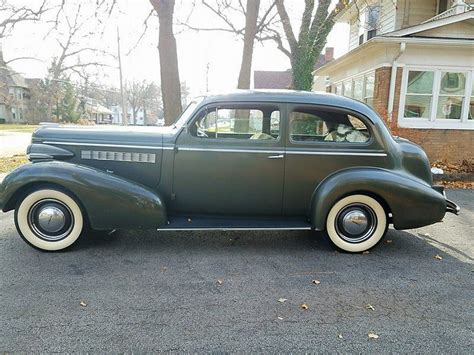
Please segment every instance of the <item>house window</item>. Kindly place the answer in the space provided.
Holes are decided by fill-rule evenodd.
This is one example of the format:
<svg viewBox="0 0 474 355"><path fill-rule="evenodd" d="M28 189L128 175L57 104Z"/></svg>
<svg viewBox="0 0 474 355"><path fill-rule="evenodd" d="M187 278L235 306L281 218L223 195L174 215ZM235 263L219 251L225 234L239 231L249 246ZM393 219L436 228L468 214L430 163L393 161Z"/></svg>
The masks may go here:
<svg viewBox="0 0 474 355"><path fill-rule="evenodd" d="M363 75L350 79L340 82L334 84L335 91L337 94L347 96L366 103L369 105L373 104L374 91L375 85L375 71L371 71Z"/></svg>
<svg viewBox="0 0 474 355"><path fill-rule="evenodd" d="M364 101L364 102L371 106L373 105L373 101L375 84L375 73L367 73L365 77Z"/></svg>
<svg viewBox="0 0 474 355"><path fill-rule="evenodd" d="M363 88L364 78L363 76L355 79L354 78L353 87L353 95L352 97L357 100L361 100L362 102L363 96Z"/></svg>
<svg viewBox="0 0 474 355"><path fill-rule="evenodd" d="M343 82L343 95L348 97L352 97L352 80L348 80Z"/></svg>
<svg viewBox="0 0 474 355"><path fill-rule="evenodd" d="M473 85L474 72L470 70L452 70L405 68L403 74L400 107L399 123L401 127L455 129L474 129L474 89Z"/></svg>
<svg viewBox="0 0 474 355"><path fill-rule="evenodd" d="M380 17L380 6L368 6L360 13L359 31L358 36L359 34L359 45L360 45L367 41L376 36Z"/></svg>
<svg viewBox="0 0 474 355"><path fill-rule="evenodd" d="M472 77L473 75L471 77L471 89L469 102L468 111L468 120L474 120L474 81Z"/></svg>
<svg viewBox="0 0 474 355"><path fill-rule="evenodd" d="M404 111L404 117L429 118L430 116L434 73L431 71L413 71L409 70Z"/></svg>
<svg viewBox="0 0 474 355"><path fill-rule="evenodd" d="M466 77L464 73L448 72L442 72L441 74L439 98L438 99L437 112L436 119L454 119L459 120L461 117L466 84Z"/></svg>

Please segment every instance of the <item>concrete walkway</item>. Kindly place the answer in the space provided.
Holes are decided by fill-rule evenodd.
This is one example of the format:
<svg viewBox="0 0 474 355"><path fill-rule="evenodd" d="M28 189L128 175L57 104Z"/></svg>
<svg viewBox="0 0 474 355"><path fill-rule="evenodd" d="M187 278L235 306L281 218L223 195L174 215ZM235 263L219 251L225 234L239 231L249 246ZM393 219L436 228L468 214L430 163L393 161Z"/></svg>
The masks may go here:
<svg viewBox="0 0 474 355"><path fill-rule="evenodd" d="M0 158L5 157L10 157L16 155L25 155L27 146L30 144L31 140L32 133L17 132L7 131L0 131Z"/></svg>

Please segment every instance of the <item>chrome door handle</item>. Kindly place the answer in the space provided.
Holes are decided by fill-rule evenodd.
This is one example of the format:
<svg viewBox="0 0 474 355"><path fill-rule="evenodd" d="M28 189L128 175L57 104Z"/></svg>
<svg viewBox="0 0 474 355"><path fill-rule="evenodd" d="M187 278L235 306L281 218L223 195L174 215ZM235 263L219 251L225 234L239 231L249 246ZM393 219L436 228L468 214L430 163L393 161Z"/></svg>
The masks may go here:
<svg viewBox="0 0 474 355"><path fill-rule="evenodd" d="M283 159L284 157L284 155L282 154L278 155L272 155L268 156L268 159Z"/></svg>

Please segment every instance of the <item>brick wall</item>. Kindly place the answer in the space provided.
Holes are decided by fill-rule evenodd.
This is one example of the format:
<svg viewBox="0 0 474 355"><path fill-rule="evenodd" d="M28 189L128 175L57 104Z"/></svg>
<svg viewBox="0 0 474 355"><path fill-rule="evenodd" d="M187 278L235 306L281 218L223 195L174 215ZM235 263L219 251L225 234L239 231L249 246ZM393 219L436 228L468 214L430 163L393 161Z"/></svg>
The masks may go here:
<svg viewBox="0 0 474 355"><path fill-rule="evenodd" d="M376 70L373 107L386 120L393 134L399 136L406 138L418 144L423 147L429 157L431 162L438 160L446 160L453 163L459 163L465 160L470 162L474 162L474 131L470 130L428 129L422 129L402 128L398 126L399 103L401 88L402 69L398 67L396 82L394 104L394 108L391 122L388 118L387 111L391 72L391 67L383 67Z"/></svg>

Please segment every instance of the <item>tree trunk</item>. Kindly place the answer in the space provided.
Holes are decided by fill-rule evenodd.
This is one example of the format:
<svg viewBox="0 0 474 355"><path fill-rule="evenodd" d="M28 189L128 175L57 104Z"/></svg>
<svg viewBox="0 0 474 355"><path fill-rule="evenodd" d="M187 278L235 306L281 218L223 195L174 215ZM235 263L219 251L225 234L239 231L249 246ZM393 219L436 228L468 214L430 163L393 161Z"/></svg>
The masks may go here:
<svg viewBox="0 0 474 355"><path fill-rule="evenodd" d="M253 53L255 36L256 36L258 15L259 10L260 0L247 0L246 9L246 20L244 38L244 42L242 58L237 88L240 89L249 89L250 87L251 74ZM237 132L243 132L247 133L249 130L249 110L237 110L236 116L240 119L235 122L234 130Z"/></svg>
<svg viewBox="0 0 474 355"><path fill-rule="evenodd" d="M256 34L259 8L260 0L247 0L246 11L246 21L244 37L244 43L243 52L237 88L240 89L250 89L250 83L254 42Z"/></svg>
<svg viewBox="0 0 474 355"><path fill-rule="evenodd" d="M159 43L158 47L160 62L161 85L164 111L165 125L170 125L178 118L182 111L181 98L181 91L179 75L176 41L173 32L173 16L175 0L150 0L151 3L158 15L159 21Z"/></svg>
<svg viewBox="0 0 474 355"><path fill-rule="evenodd" d="M292 67L292 89L296 90L311 91L313 83L313 77L312 73L314 69L315 61L315 56L301 55L295 54L297 55L292 55L292 61L291 59ZM319 58L319 53L317 55Z"/></svg>

